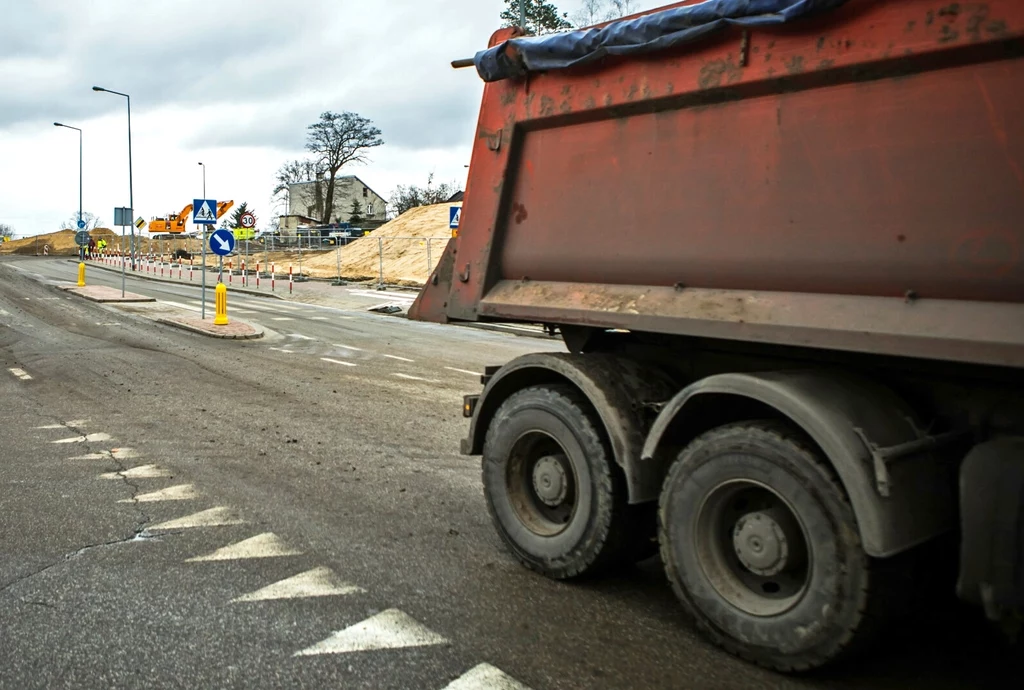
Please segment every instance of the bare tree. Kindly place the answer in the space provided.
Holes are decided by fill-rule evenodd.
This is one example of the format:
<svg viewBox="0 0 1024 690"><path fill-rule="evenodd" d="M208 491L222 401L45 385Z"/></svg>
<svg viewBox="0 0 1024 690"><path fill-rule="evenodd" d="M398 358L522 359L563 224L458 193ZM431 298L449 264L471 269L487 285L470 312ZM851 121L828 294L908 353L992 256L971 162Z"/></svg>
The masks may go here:
<svg viewBox="0 0 1024 690"><path fill-rule="evenodd" d="M610 0L612 6L613 18L618 18L637 13L636 0Z"/></svg>
<svg viewBox="0 0 1024 690"><path fill-rule="evenodd" d="M14 236L15 230L11 225L4 223L0 223L0 242L5 241L3 238L9 238Z"/></svg>
<svg viewBox="0 0 1024 690"><path fill-rule="evenodd" d="M607 21L613 17L605 0L583 0L580 9L575 12L572 16L572 22L577 27L587 27Z"/></svg>
<svg viewBox="0 0 1024 690"><path fill-rule="evenodd" d="M326 173L323 212L320 217L321 222L327 223L333 214L335 183L338 172L346 165L353 163L366 163L368 149L383 145L380 130L368 119L351 112L334 113L327 111L320 115L320 120L308 127L306 150L314 154L317 167Z"/></svg>
<svg viewBox="0 0 1024 690"><path fill-rule="evenodd" d="M434 172L428 175L427 183L425 187L398 185L392 193L388 208L389 214L397 216L414 207L444 203L462 189L456 182L434 185Z"/></svg>
<svg viewBox="0 0 1024 690"><path fill-rule="evenodd" d="M82 219L85 223L85 230L92 230L99 227L102 227L103 223L102 219L95 215L89 212L82 212ZM78 214L76 213L70 218L62 222L61 227L62 230L78 230Z"/></svg>
<svg viewBox="0 0 1024 690"><path fill-rule="evenodd" d="M578 27L586 27L620 18L636 12L636 0L583 0L580 8L572 17L573 24Z"/></svg>

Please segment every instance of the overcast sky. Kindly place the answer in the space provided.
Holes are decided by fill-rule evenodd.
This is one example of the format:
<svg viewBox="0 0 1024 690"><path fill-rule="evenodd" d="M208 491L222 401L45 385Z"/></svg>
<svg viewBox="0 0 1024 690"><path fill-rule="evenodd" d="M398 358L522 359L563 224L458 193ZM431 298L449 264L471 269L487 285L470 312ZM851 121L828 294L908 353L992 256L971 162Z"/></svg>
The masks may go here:
<svg viewBox="0 0 1024 690"><path fill-rule="evenodd" d="M432 170L437 180L464 183L482 85L474 70L451 70L450 60L474 55L498 26L503 0L291 0L175 0L168 2L129 0L10 0L4 3L0 34L0 220L13 226L18 237L53 231L78 211L78 132L52 126L55 120L84 129L84 209L112 224L114 206L129 206L126 99L90 90L93 84L131 94L133 183L136 214L148 218L178 210L202 193L202 160L207 166L207 197L250 202L263 226L281 210L270 206L275 172L283 162L304 155L305 128L325 110L355 112L371 119L382 131L386 144L372 152L369 165L346 168L387 199L397 184L423 184ZM555 2L563 11L576 12L581 0ZM661 0L635 1L638 10L667 4Z"/></svg>

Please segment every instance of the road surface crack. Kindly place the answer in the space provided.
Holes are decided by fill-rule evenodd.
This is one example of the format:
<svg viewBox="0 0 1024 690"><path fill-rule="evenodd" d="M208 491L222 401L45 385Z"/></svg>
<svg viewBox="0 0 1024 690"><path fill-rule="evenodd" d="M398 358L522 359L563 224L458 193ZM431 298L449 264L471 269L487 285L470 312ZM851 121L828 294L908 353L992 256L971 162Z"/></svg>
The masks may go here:
<svg viewBox="0 0 1024 690"><path fill-rule="evenodd" d="M44 573L56 567L67 563L92 550L115 546L131 542L152 539L156 538L147 532L143 527L139 527L128 537L87 545L74 551L63 554L59 559L35 571L17 578L10 582L0 587L0 595L21 583Z"/></svg>

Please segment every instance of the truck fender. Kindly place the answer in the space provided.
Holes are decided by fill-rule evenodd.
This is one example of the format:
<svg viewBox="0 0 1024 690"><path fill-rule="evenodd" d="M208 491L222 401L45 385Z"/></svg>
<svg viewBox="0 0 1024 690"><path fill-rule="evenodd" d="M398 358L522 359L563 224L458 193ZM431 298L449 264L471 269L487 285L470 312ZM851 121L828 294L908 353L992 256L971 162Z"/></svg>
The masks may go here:
<svg viewBox="0 0 1024 690"><path fill-rule="evenodd" d="M642 453L643 461L662 464L684 444L710 427L740 419L708 417L708 410L755 406L757 412L782 415L804 431L822 450L840 479L851 502L865 552L874 557L889 557L954 528L956 512L956 463L938 460L942 438L923 435L909 406L888 389L866 380L826 371L787 371L760 373L728 373L711 376L689 385L664 406L649 432Z"/></svg>
<svg viewBox="0 0 1024 690"><path fill-rule="evenodd" d="M476 404L468 437L462 441L462 453L466 455L482 455L485 437L492 418L499 407L511 394L530 386L548 383L569 383L577 388L594 407L604 427L615 461L624 471L630 504L656 500L660 492L661 477L651 474L639 461L647 429L653 416L652 408L645 406L645 402L656 404L669 399L678 387L659 371L627 358L604 354L534 353L520 357L503 366L490 379Z"/></svg>

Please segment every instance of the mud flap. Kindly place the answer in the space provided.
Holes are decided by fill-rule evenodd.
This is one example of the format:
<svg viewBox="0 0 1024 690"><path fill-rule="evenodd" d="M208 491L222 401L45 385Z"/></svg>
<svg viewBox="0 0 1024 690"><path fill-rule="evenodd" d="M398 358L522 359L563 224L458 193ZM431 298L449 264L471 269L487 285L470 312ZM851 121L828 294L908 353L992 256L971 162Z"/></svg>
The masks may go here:
<svg viewBox="0 0 1024 690"><path fill-rule="evenodd" d="M957 588L959 596L966 601L983 606L988 619L1009 623L1024 612L1024 437L1001 437L976 446L963 462L960 475L960 498L962 533L960 572Z"/></svg>

